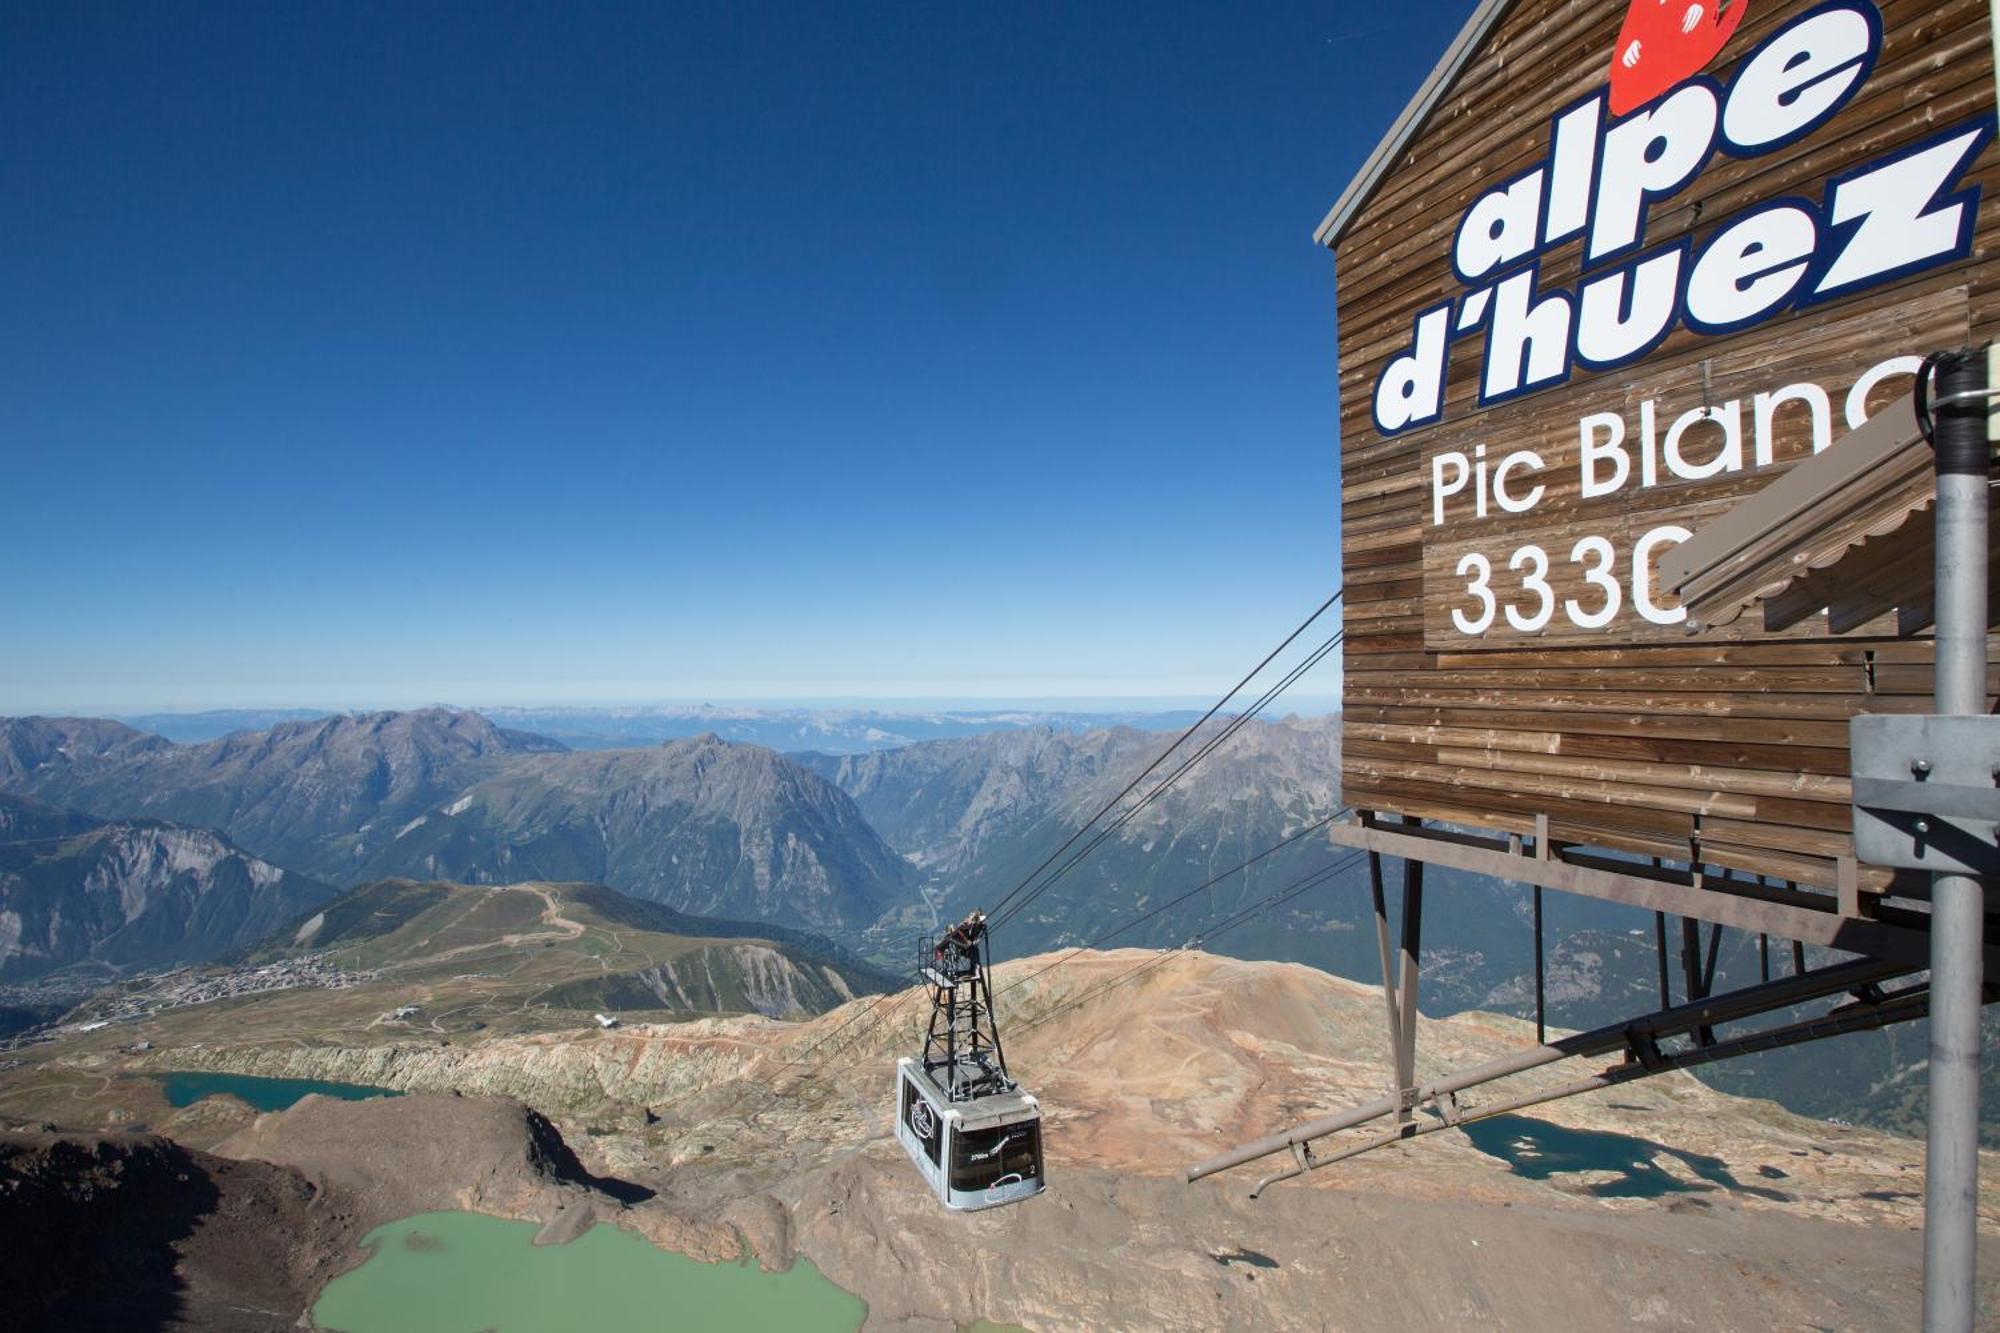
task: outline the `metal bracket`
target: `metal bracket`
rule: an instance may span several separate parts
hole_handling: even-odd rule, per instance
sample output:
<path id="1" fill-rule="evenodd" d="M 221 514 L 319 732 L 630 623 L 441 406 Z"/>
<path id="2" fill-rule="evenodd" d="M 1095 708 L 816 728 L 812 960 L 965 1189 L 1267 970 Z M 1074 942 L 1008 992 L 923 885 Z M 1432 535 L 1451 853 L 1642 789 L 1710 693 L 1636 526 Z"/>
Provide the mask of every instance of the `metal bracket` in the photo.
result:
<path id="1" fill-rule="evenodd" d="M 1627 1062 L 1635 1063 L 1650 1072 L 1656 1072 L 1666 1067 L 1666 1058 L 1655 1036 L 1629 1027 L 1624 1033 Z"/>
<path id="2" fill-rule="evenodd" d="M 1855 851 L 1860 860 L 1894 868 L 2000 876 L 2000 716 L 1958 716 L 1874 714 L 1855 716 L 1850 723 Z"/>

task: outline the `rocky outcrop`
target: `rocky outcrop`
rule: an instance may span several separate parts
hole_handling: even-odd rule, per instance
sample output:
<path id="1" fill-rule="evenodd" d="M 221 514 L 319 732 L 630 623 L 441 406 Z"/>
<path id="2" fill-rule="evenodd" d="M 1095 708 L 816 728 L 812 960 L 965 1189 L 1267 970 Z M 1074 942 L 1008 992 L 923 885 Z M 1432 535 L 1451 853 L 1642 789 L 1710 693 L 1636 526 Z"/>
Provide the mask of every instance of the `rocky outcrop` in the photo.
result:
<path id="1" fill-rule="evenodd" d="M 17 980 L 86 961 L 118 968 L 169 966 L 205 961 L 264 937 L 284 922 L 335 895 L 332 886 L 291 873 L 244 852 L 213 832 L 154 821 L 105 822 L 52 812 L 28 818 L 18 798 L 0 797 L 0 815 L 15 812 L 9 823 L 25 832 L 17 838 L 0 829 L 0 979 Z"/>
<path id="2" fill-rule="evenodd" d="M 1922 1144 L 1806 1120 L 1672 1075 L 1534 1109 L 1517 1130 L 1620 1142 L 1618 1157 L 1522 1170 L 1467 1132 L 1447 1129 L 1247 1198 L 1256 1166 L 1190 1187 L 1177 1170 L 1232 1143 L 1379 1095 L 1386 1075 L 1380 992 L 1300 966 L 1117 950 L 1006 963 L 995 975 L 1012 1072 L 1042 1100 L 1050 1190 L 1030 1203 L 973 1215 L 943 1214 L 890 1138 L 890 1069 L 922 1041 L 921 991 L 872 1011 L 851 1004 L 802 1025 L 747 1017 L 626 1028 L 331 1045 L 301 1009 L 293 1025 L 131 1054 L 77 1037 L 86 1054 L 49 1053 L 49 1096 L 68 1113 L 133 1101 L 117 1070 L 210 1068 L 464 1092 L 347 1103 L 311 1098 L 223 1139 L 220 1151 L 289 1166 L 376 1216 L 458 1206 L 539 1220 L 552 1241 L 604 1219 L 701 1258 L 733 1257 L 745 1239 L 774 1267 L 800 1253 L 869 1303 L 871 1327 L 929 1329 L 989 1318 L 1037 1327 L 1275 1328 L 1562 1327 L 1589 1321 L 1723 1327 L 1906 1326 L 1916 1315 Z M 1420 1073 L 1463 1067 L 1532 1042 L 1529 1025 L 1486 1013 L 1419 1021 Z M 1583 1070 L 1548 1068 L 1458 1102 L 1462 1113 L 1577 1078 Z M 1983 1228 L 1997 1235 L 2000 1163 L 1984 1163 Z M 521 1098 L 533 1113 L 483 1093 Z"/>
<path id="3" fill-rule="evenodd" d="M 628 1226 L 663 1244 L 709 1260 L 735 1257 L 741 1242 L 727 1223 L 695 1221 L 653 1205 L 651 1189 L 591 1174 L 548 1120 L 516 1102 L 446 1095 L 351 1102 L 314 1096 L 256 1120 L 207 1153 L 152 1134 L 87 1134 L 34 1130 L 0 1131 L 0 1325 L 12 1330 L 178 1328 L 267 1333 L 302 1325 L 324 1282 L 366 1257 L 358 1244 L 372 1228 L 410 1215 L 446 1209 L 466 1209 L 541 1223 L 543 1241 L 569 1240 L 600 1220 Z"/>
<path id="4" fill-rule="evenodd" d="M 26 1333 L 39 1329 L 190 1328 L 269 1332 L 300 1320 L 323 1282 L 348 1264 L 363 1228 L 349 1201 L 287 1166 L 222 1158 L 150 1134 L 76 1134 L 20 1130 L 0 1133 L 0 1299 L 0 1326 Z"/>

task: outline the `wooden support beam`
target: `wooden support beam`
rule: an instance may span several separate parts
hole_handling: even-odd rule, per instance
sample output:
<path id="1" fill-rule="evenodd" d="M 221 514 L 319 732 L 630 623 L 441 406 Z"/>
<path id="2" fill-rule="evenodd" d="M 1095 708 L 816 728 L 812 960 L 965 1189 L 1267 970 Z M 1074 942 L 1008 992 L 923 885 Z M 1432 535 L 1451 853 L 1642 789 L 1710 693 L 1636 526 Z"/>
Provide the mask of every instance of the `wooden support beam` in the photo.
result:
<path id="1" fill-rule="evenodd" d="M 1698 886 L 1555 860 L 1547 861 L 1442 839 L 1432 839 L 1408 827 L 1335 824 L 1328 829 L 1333 843 L 1487 875 L 1500 880 L 1515 880 L 1648 910 L 1669 912 L 1753 932 L 1766 932 L 1803 942 L 1862 955 L 1925 966 L 1929 956 L 1928 933 L 1919 925 L 1844 916 L 1833 910 L 1756 896 L 1754 885 L 1710 880 Z M 1987 942 L 1985 963 L 1991 974 L 2000 975 L 2000 943 Z"/>

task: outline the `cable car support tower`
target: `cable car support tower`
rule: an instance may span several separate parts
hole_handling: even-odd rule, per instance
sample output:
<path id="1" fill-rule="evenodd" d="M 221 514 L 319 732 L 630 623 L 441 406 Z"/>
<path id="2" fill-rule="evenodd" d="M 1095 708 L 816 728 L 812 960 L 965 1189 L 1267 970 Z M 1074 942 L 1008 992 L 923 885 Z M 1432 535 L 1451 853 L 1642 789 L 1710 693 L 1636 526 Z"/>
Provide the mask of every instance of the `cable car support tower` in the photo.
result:
<path id="1" fill-rule="evenodd" d="M 937 939 L 918 969 L 932 991 L 932 1006 L 922 1058 L 923 1071 L 956 1103 L 1017 1090 L 1008 1074 L 993 1012 L 985 914 L 976 911 Z"/>

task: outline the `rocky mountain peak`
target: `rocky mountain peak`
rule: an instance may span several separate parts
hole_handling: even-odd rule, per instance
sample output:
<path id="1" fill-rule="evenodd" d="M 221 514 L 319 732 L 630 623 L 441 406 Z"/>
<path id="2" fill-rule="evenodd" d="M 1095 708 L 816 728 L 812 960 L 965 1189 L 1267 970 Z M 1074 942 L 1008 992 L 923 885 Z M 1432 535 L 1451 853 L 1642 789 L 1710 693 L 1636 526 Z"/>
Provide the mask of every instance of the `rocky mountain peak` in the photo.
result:
<path id="1" fill-rule="evenodd" d="M 0 797 L 0 978 L 29 977 L 85 961 L 115 967 L 164 965 L 203 960 L 258 939 L 304 908 L 333 896 L 333 887 L 289 873 L 244 852 L 213 831 L 147 819 L 99 821 L 20 798 Z"/>
<path id="2" fill-rule="evenodd" d="M 0 784 L 10 785 L 27 780 L 40 770 L 56 768 L 84 768 L 172 748 L 171 742 L 108 719 L 28 716 L 0 718 Z"/>

